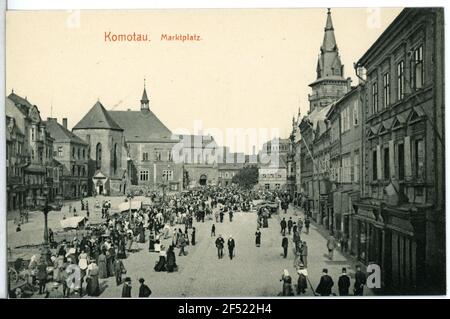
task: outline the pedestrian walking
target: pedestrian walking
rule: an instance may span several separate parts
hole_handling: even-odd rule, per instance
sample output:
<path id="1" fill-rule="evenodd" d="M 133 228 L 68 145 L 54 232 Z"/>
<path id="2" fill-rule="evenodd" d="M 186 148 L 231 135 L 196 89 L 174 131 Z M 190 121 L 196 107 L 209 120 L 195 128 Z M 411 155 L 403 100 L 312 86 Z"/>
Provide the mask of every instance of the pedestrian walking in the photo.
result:
<path id="1" fill-rule="evenodd" d="M 191 243 L 194 247 L 196 243 L 196 228 L 194 227 L 192 228 L 191 239 Z"/>
<path id="2" fill-rule="evenodd" d="M 293 294 L 292 283 L 292 279 L 287 269 L 284 269 L 282 277 L 282 278 L 279 280 L 283 282 L 282 291 L 282 296 L 292 296 Z"/>
<path id="3" fill-rule="evenodd" d="M 122 298 L 131 298 L 131 289 L 132 291 L 131 279 L 130 277 L 126 277 L 124 283 L 122 290 Z"/>
<path id="4" fill-rule="evenodd" d="M 327 242 L 328 255 L 330 260 L 334 260 L 333 259 L 334 250 L 336 246 L 336 241 L 333 235 L 330 235 L 330 236 Z"/>
<path id="5" fill-rule="evenodd" d="M 300 233 L 297 229 L 293 234 L 293 243 L 294 241 L 296 251 L 300 251 L 301 238 Z"/>
<path id="6" fill-rule="evenodd" d="M 293 226 L 293 222 L 292 217 L 290 217 L 287 223 L 288 230 L 288 234 L 291 235 L 291 231 Z"/>
<path id="7" fill-rule="evenodd" d="M 116 285 L 119 286 L 122 282 L 122 275 L 126 273 L 126 270 L 123 264 L 122 260 L 117 258 L 114 262 L 114 273 L 116 281 Z"/>
<path id="8" fill-rule="evenodd" d="M 43 294 L 45 290 L 47 281 L 47 264 L 45 261 L 43 257 L 41 257 L 41 259 L 38 265 L 37 266 L 37 279 L 39 283 L 39 294 Z"/>
<path id="9" fill-rule="evenodd" d="M 211 237 L 215 237 L 215 228 L 216 230 L 215 224 L 213 224 L 211 230 Z"/>
<path id="10" fill-rule="evenodd" d="M 308 274 L 307 269 L 303 266 L 305 265 L 300 265 L 300 267 L 297 271 L 298 275 L 299 275 L 297 283 L 297 295 L 301 295 L 306 293 L 307 285 L 307 278 Z"/>
<path id="11" fill-rule="evenodd" d="M 185 251 L 185 247 L 187 244 L 186 239 L 184 234 L 181 234 L 178 241 L 180 249 L 179 254 L 179 256 L 186 255 L 188 254 Z"/>
<path id="12" fill-rule="evenodd" d="M 258 228 L 257 231 L 255 233 L 255 241 L 256 247 L 260 247 L 261 243 L 261 232 Z"/>
<path id="13" fill-rule="evenodd" d="M 305 230 L 306 234 L 309 234 L 310 222 L 310 220 L 308 216 L 305 220 L 304 227 L 305 225 Z"/>
<path id="14" fill-rule="evenodd" d="M 366 276 L 362 271 L 360 265 L 356 266 L 355 280 L 354 289 L 354 295 L 357 296 L 363 296 L 364 285 L 366 284 Z"/>
<path id="15" fill-rule="evenodd" d="M 229 257 L 231 261 L 232 260 L 234 256 L 235 242 L 235 241 L 230 234 L 228 241 L 227 240 L 227 244 L 229 253 Z"/>
<path id="16" fill-rule="evenodd" d="M 307 261 L 308 257 L 308 247 L 306 241 L 303 241 L 301 245 L 300 253 L 301 257 L 301 260 L 304 266 L 307 267 L 308 263 Z"/>
<path id="17" fill-rule="evenodd" d="M 322 276 L 319 283 L 318 287 L 316 289 L 316 293 L 320 294 L 322 296 L 330 296 L 331 294 L 331 290 L 334 284 L 333 280 L 332 279 L 328 274 L 328 269 L 324 268 L 322 272 Z"/>
<path id="18" fill-rule="evenodd" d="M 347 296 L 349 295 L 350 279 L 348 275 L 347 274 L 345 266 L 343 269 L 342 267 L 342 273 L 338 280 L 338 285 L 339 295 L 342 296 Z"/>
<path id="19" fill-rule="evenodd" d="M 287 257 L 288 247 L 288 238 L 284 235 L 282 240 L 283 254 L 283 258 L 286 258 Z"/>
<path id="20" fill-rule="evenodd" d="M 286 230 L 287 224 L 285 219 L 284 216 L 280 223 L 281 229 L 281 233 L 284 237 Z"/>
<path id="21" fill-rule="evenodd" d="M 139 281 L 140 285 L 138 298 L 139 297 L 144 298 L 149 298 L 152 293 L 151 289 L 145 284 L 145 280 L 142 278 L 140 278 Z"/>
<path id="22" fill-rule="evenodd" d="M 343 233 L 341 237 L 340 243 L 341 245 L 341 251 L 343 252 L 347 252 L 348 248 L 348 235 L 345 233 Z"/>
<path id="23" fill-rule="evenodd" d="M 224 240 L 221 235 L 219 234 L 218 238 L 216 239 L 215 243 L 218 253 L 218 257 L 219 259 L 223 258 L 223 256 Z"/>

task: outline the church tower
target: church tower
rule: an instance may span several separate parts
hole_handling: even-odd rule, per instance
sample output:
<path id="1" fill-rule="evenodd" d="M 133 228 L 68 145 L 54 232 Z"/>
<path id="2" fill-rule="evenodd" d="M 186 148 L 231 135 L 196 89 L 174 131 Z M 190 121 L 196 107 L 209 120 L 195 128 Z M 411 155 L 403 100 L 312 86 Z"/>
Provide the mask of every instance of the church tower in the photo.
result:
<path id="1" fill-rule="evenodd" d="M 321 45 L 316 69 L 317 77 L 315 81 L 309 85 L 312 89 L 312 93 L 308 96 L 310 104 L 310 112 L 322 107 L 324 107 L 337 100 L 350 90 L 350 78 L 344 79 L 344 67 L 341 62 L 334 32 L 330 9 L 328 9 L 323 41 L 322 46 Z"/>
<path id="2" fill-rule="evenodd" d="M 145 79 L 144 80 L 144 89 L 143 94 L 141 100 L 141 111 L 149 111 L 149 101 L 146 90 Z"/>

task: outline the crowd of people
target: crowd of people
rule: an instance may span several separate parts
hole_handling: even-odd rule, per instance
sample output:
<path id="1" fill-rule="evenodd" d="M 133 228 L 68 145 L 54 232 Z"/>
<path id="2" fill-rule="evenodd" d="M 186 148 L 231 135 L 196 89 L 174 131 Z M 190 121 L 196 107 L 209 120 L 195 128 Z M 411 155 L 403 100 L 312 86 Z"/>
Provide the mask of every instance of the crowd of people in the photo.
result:
<path id="1" fill-rule="evenodd" d="M 225 222 L 225 215 L 231 224 L 234 216 L 237 212 L 250 212 L 256 209 L 257 219 L 255 238 L 255 247 L 261 247 L 262 239 L 261 228 L 266 228 L 274 206 L 281 216 L 288 211 L 290 199 L 286 195 L 280 192 L 244 190 L 235 186 L 227 187 L 207 186 L 170 195 L 150 194 L 151 204 L 143 205 L 136 209 L 123 212 L 114 211 L 110 201 L 95 202 L 94 208 L 101 211 L 101 223 L 93 225 L 72 240 L 57 242 L 51 237 L 53 251 L 49 261 L 43 254 L 40 259 L 33 255 L 29 265 L 33 283 L 39 286 L 39 295 L 48 297 L 99 296 L 104 288 L 100 280 L 113 277 L 117 286 L 122 285 L 122 297 L 131 297 L 131 277 L 126 276 L 127 270 L 123 262 L 131 254 L 141 249 L 144 243 L 148 243 L 148 251 L 160 255 L 152 269 L 156 272 L 174 272 L 179 270 L 178 256 L 182 258 L 188 254 L 189 247 L 195 246 L 198 242 L 196 224 L 212 220 L 211 237 L 216 237 L 216 227 Z M 281 217 L 280 230 L 284 258 L 288 257 L 291 236 L 294 265 L 298 277 L 295 294 L 300 295 L 305 294 L 309 285 L 315 294 L 330 295 L 334 283 L 325 268 L 318 287 L 314 290 L 309 282 L 308 275 L 308 244 L 301 238 L 308 235 L 311 221 L 307 213 L 305 218 L 290 218 Z M 218 258 L 223 259 L 225 246 L 231 261 L 235 256 L 236 242 L 231 234 L 226 239 L 219 234 L 214 240 Z M 287 296 L 293 295 L 292 278 L 285 268 L 281 281 L 283 282 L 282 295 Z M 338 279 L 339 293 L 345 296 L 350 286 L 350 281 L 346 279 L 346 268 Z M 359 270 L 355 284 L 355 294 L 362 294 L 365 281 L 364 274 Z M 151 289 L 140 279 L 139 297 L 147 297 L 151 295 Z M 331 237 L 327 244 L 330 259 L 333 259 L 333 251 L 336 246 L 336 240 Z M 81 211 L 89 211 L 89 201 L 81 200 Z M 257 200 L 266 204 L 255 206 Z M 125 197 L 124 201 L 131 200 Z M 20 296 L 20 290 L 16 295 Z"/>

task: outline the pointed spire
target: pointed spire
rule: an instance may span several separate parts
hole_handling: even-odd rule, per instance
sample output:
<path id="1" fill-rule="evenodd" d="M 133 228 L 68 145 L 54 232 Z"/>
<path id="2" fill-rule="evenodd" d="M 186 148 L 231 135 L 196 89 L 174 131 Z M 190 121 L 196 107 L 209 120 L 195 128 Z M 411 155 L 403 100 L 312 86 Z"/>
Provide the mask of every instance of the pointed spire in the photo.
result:
<path id="1" fill-rule="evenodd" d="M 143 94 L 141 100 L 141 110 L 149 110 L 149 101 L 146 90 L 146 80 L 144 77 L 144 87 Z"/>
<path id="2" fill-rule="evenodd" d="M 331 17 L 331 12 L 330 8 L 328 8 L 327 15 L 327 19 L 326 24 L 325 31 L 332 31 L 334 30 Z"/>
<path id="3" fill-rule="evenodd" d="M 322 45 L 320 49 L 320 54 L 318 59 L 317 68 L 317 80 L 325 77 L 334 76 L 343 77 L 343 67 L 340 59 L 333 26 L 331 15 L 331 11 L 328 7 L 326 23 L 324 30 L 324 36 Z"/>

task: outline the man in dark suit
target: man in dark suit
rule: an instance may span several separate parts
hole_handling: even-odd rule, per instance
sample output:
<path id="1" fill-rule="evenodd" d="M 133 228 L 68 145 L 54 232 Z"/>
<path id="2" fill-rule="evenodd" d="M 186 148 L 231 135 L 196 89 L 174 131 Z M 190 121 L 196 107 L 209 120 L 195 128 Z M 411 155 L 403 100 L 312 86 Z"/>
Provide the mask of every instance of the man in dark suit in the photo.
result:
<path id="1" fill-rule="evenodd" d="M 291 233 L 291 232 L 293 225 L 292 217 L 290 217 L 287 223 L 288 231 L 289 236 Z"/>
<path id="2" fill-rule="evenodd" d="M 227 242 L 227 243 L 229 254 L 230 260 L 233 259 L 234 250 L 235 246 L 235 242 L 231 235 L 230 236 Z"/>
<path id="3" fill-rule="evenodd" d="M 330 296 L 331 294 L 331 290 L 334 284 L 333 280 L 332 279 L 328 274 L 328 270 L 327 269 L 323 269 L 323 274 L 321 278 L 318 286 L 316 289 L 316 293 L 320 294 L 322 296 Z"/>
<path id="4" fill-rule="evenodd" d="M 281 229 L 281 233 L 284 237 L 286 230 L 287 224 L 285 219 L 284 217 L 280 223 Z"/>
<path id="5" fill-rule="evenodd" d="M 363 296 L 364 285 L 366 284 L 366 275 L 361 271 L 361 267 L 359 266 L 360 265 L 356 266 L 355 280 L 354 289 L 354 295 L 357 296 Z"/>
<path id="6" fill-rule="evenodd" d="M 218 257 L 219 259 L 223 258 L 224 239 L 223 239 L 221 235 L 219 235 L 215 242 L 216 248 L 217 246 L 218 253 Z"/>
<path id="7" fill-rule="evenodd" d="M 350 279 L 346 272 L 346 267 L 342 268 L 342 273 L 338 280 L 338 285 L 339 295 L 342 296 L 347 296 L 349 295 Z"/>
<path id="8" fill-rule="evenodd" d="M 282 244 L 283 250 L 283 255 L 285 259 L 287 257 L 288 247 L 288 238 L 284 235 L 283 234 Z"/>

